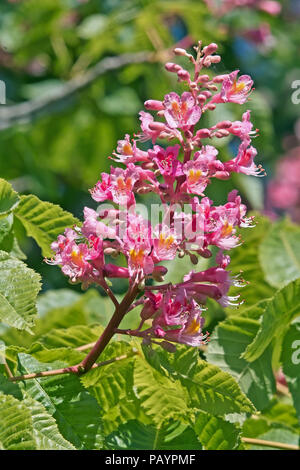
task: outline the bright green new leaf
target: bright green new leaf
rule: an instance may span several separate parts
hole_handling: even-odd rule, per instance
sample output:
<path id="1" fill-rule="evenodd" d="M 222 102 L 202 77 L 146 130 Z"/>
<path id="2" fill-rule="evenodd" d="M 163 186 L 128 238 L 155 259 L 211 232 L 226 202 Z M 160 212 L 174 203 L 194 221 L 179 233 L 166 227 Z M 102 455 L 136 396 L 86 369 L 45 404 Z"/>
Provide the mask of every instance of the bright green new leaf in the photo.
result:
<path id="1" fill-rule="evenodd" d="M 13 190 L 13 189 L 10 183 L 9 183 L 5 180 L 1 178 L 0 179 L 0 217 L 7 215 L 10 212 L 16 208 L 20 201 L 20 198 L 17 192 Z"/>
<path id="2" fill-rule="evenodd" d="M 33 425 L 30 411 L 24 402 L 22 402 L 10 395 L 5 395 L 0 391 L 0 447 L 5 450 L 36 450 L 36 443 L 34 435 Z"/>
<path id="3" fill-rule="evenodd" d="M 33 195 L 21 196 L 20 204 L 15 212 L 15 216 L 20 220 L 26 231 L 27 235 L 33 237 L 36 242 L 41 248 L 43 256 L 48 257 L 53 255 L 50 246 L 53 241 L 55 241 L 58 235 L 64 232 L 66 227 L 71 227 L 75 224 L 79 223 L 77 219 L 71 214 L 65 211 L 57 205 L 42 201 Z"/>
<path id="4" fill-rule="evenodd" d="M 15 258 L 9 256 L 6 252 L 0 251 L 0 267 L 1 271 L 0 284 L 0 321 L 8 325 L 18 329 L 25 330 L 31 334 L 36 315 L 36 301 L 37 295 L 40 289 L 40 276 L 31 269 L 30 269 L 21 261 Z"/>

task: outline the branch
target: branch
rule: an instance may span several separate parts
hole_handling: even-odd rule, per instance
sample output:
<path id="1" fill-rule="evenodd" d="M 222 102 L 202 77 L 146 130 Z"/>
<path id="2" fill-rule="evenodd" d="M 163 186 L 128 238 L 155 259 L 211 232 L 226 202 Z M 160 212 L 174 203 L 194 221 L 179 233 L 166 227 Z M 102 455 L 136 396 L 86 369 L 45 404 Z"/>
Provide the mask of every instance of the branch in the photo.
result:
<path id="1" fill-rule="evenodd" d="M 40 116 L 61 110 L 64 110 L 76 93 L 82 90 L 90 85 L 102 75 L 109 71 L 118 69 L 126 65 L 160 60 L 159 55 L 149 52 L 139 52 L 137 53 L 129 53 L 114 57 L 108 57 L 103 59 L 83 74 L 70 80 L 55 90 L 50 96 L 45 96 L 29 101 L 24 102 L 9 106 L 0 107 L 0 131 L 9 128 L 16 124 L 30 122 Z"/>
<path id="2" fill-rule="evenodd" d="M 287 450 L 299 450 L 300 448 L 296 445 L 295 445 L 284 443 L 259 439 L 253 438 L 241 437 L 242 442 L 250 444 L 263 446 L 268 447 L 272 447 Z"/>
<path id="3" fill-rule="evenodd" d="M 102 334 L 91 350 L 83 360 L 78 366 L 78 372 L 86 373 L 90 369 L 109 342 L 120 324 L 123 318 L 127 312 L 137 295 L 139 290 L 137 285 L 133 284 L 129 289 L 127 293 L 120 304 L 117 305 L 114 313 L 110 321 Z"/>
<path id="4" fill-rule="evenodd" d="M 18 376 L 13 377 L 9 377 L 9 380 L 13 382 L 32 379 L 43 377 L 59 375 L 70 373 L 79 374 L 78 366 L 73 366 L 59 369 L 40 372 L 36 373 L 26 374 Z M 123 360 L 138 354 L 137 350 L 133 348 L 131 353 L 122 355 L 102 362 L 93 364 L 90 369 L 93 369 L 107 365 L 113 363 L 117 361 Z"/>

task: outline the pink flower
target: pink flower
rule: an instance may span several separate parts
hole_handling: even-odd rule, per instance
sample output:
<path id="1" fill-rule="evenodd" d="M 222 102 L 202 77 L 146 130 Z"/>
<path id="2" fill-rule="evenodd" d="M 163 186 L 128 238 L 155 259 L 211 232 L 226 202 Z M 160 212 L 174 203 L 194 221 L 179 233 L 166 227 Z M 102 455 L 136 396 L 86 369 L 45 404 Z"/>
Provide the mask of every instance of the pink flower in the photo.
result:
<path id="1" fill-rule="evenodd" d="M 262 167 L 258 166 L 254 163 L 254 159 L 257 154 L 257 150 L 252 146 L 248 147 L 250 141 L 246 138 L 247 139 L 243 140 L 239 147 L 238 153 L 236 158 L 230 161 L 224 162 L 224 168 L 230 172 L 234 172 L 243 173 L 247 175 L 258 176 L 264 176 L 264 171 Z"/>
<path id="2" fill-rule="evenodd" d="M 123 163 L 127 164 L 133 162 L 133 163 L 140 162 L 145 162 L 149 161 L 147 152 L 145 152 L 137 148 L 136 143 L 133 139 L 131 144 L 130 137 L 127 133 L 124 140 L 118 140 L 117 152 L 112 154 L 117 158 L 113 158 L 116 162 Z"/>
<path id="3" fill-rule="evenodd" d="M 250 135 L 255 135 L 255 131 L 252 131 L 253 125 L 250 120 L 250 110 L 248 110 L 243 114 L 242 118 L 242 122 L 240 121 L 236 121 L 232 122 L 232 126 L 230 127 L 229 132 L 234 135 L 239 137 L 242 140 L 249 138 L 250 141 Z"/>
<path id="4" fill-rule="evenodd" d="M 178 156 L 180 145 L 176 144 L 175 146 L 164 149 L 158 145 L 155 145 L 152 151 L 151 148 L 148 152 L 149 158 L 154 161 L 163 176 L 169 180 L 174 181 L 175 177 L 182 175 L 182 163 L 178 160 Z"/>
<path id="5" fill-rule="evenodd" d="M 139 178 L 139 174 L 134 165 L 131 162 L 126 169 L 116 168 L 111 167 L 111 184 L 110 188 L 113 202 L 122 206 L 129 206 L 135 203 L 135 200 L 133 192 L 133 188 L 135 183 Z"/>
<path id="6" fill-rule="evenodd" d="M 181 99 L 176 93 L 172 92 L 164 97 L 164 104 L 165 110 L 164 114 L 169 127 L 174 128 L 180 128 L 184 130 L 188 129 L 191 126 L 196 124 L 199 120 L 201 116 L 201 109 L 195 102 L 195 100 L 192 94 L 188 92 L 184 92 L 181 96 Z"/>
<path id="7" fill-rule="evenodd" d="M 154 122 L 154 117 L 149 113 L 142 111 L 141 110 L 139 114 L 140 116 L 141 126 L 142 132 L 143 133 L 139 134 L 139 138 L 142 142 L 144 141 L 151 140 L 153 145 L 159 137 L 163 130 L 159 128 L 155 129 L 151 129 L 150 124 L 151 126 Z"/>
<path id="8" fill-rule="evenodd" d="M 164 260 L 171 260 L 175 258 L 179 244 L 176 235 L 174 231 L 170 230 L 168 226 L 164 226 L 159 225 L 155 229 L 153 233 L 153 251 L 152 255 L 156 262 Z"/>
<path id="9" fill-rule="evenodd" d="M 94 200 L 98 202 L 102 202 L 106 200 L 112 200 L 111 187 L 111 182 L 110 175 L 106 173 L 102 173 L 101 176 L 102 177 L 102 181 L 98 181 L 94 187 L 94 188 L 90 190 L 91 195 Z"/>
<path id="10" fill-rule="evenodd" d="M 252 87 L 253 81 L 250 76 L 246 75 L 242 75 L 237 80 L 237 77 L 239 70 L 236 70 L 228 75 L 223 81 L 222 86 L 220 93 L 216 94 L 213 98 L 211 102 L 214 103 L 222 103 L 231 102 L 235 103 L 242 104 L 246 102 Z"/>

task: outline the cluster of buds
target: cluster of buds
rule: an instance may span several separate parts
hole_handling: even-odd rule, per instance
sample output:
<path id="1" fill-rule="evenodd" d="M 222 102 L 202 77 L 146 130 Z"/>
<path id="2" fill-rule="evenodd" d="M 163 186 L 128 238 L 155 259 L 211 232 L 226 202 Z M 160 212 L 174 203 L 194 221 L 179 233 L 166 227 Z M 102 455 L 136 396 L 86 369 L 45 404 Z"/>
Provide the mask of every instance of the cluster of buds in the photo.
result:
<path id="1" fill-rule="evenodd" d="M 150 100 L 145 102 L 146 111 L 140 111 L 141 132 L 132 139 L 128 135 L 118 142 L 117 149 L 110 158 L 125 167 L 111 167 L 110 173 L 102 173 L 100 179 L 90 191 L 93 199 L 100 204 L 97 210 L 85 207 L 83 226 L 66 230 L 52 246 L 55 256 L 49 263 L 60 265 L 64 274 L 73 282 L 81 282 L 85 288 L 92 284 L 100 285 L 113 297 L 108 284 L 109 278 L 128 278 L 129 289 L 137 288 L 135 300 L 124 313 L 137 305 L 142 305 L 140 327 L 126 333 L 141 337 L 148 343 L 158 340 L 165 347 L 172 349 L 172 343 L 183 343 L 198 347 L 207 340 L 202 331 L 204 320 L 202 316 L 208 298 L 212 298 L 225 307 L 229 305 L 239 305 L 238 297 L 229 297 L 228 292 L 231 285 L 242 285 L 241 281 L 226 270 L 231 258 L 226 252 L 241 244 L 237 228 L 252 226 L 252 218 L 246 218 L 246 208 L 235 190 L 229 193 L 227 203 L 215 207 L 212 200 L 205 196 L 205 191 L 212 178 L 227 180 L 233 172 L 260 176 L 263 170 L 253 162 L 257 151 L 250 145 L 254 133 L 249 111 L 244 113 L 241 121 L 222 121 L 209 128 L 200 128 L 202 114 L 214 111 L 220 103 L 246 103 L 253 83 L 248 75 L 238 76 L 238 70 L 229 74 L 212 76 L 207 69 L 221 60 L 220 56 L 216 55 L 217 45 L 213 43 L 203 48 L 199 41 L 195 56 L 182 49 L 175 49 L 175 54 L 186 57 L 193 67 L 193 73 L 174 63 L 166 63 L 166 71 L 177 74 L 179 81 L 186 83 L 188 90 L 180 96 L 174 92 L 167 94 L 162 101 Z M 214 266 L 204 271 L 187 273 L 179 284 L 163 283 L 167 270 L 163 261 L 188 256 L 193 264 L 197 265 L 199 257 L 212 258 L 212 246 L 218 247 Z M 218 149 L 206 142 L 213 137 L 222 138 L 231 135 L 238 137 L 241 141 L 236 156 L 228 161 L 221 161 L 218 157 Z M 156 195 L 161 214 L 154 223 L 152 213 L 150 219 L 142 214 L 136 197 L 148 193 Z M 152 141 L 152 149 L 142 150 L 140 142 Z M 147 111 L 155 111 L 155 117 Z M 162 147 L 163 140 L 168 142 Z"/>

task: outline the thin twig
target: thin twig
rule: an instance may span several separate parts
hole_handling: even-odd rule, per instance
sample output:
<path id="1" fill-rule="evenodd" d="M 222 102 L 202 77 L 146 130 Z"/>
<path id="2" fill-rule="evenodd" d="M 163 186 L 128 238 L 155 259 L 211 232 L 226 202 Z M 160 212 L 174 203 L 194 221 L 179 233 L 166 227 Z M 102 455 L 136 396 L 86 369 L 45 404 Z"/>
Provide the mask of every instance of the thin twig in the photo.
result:
<path id="1" fill-rule="evenodd" d="M 4 367 L 10 379 L 11 378 L 13 377 L 13 373 L 12 373 L 8 364 L 7 363 L 6 359 L 4 359 Z"/>
<path id="2" fill-rule="evenodd" d="M 282 449 L 289 450 L 300 450 L 299 446 L 291 444 L 283 443 L 275 441 L 271 441 L 253 438 L 242 437 L 241 440 L 245 443 L 251 444 L 253 445 L 257 445 Z"/>
<path id="3" fill-rule="evenodd" d="M 18 376 L 11 376 L 9 380 L 13 382 L 38 378 L 43 377 L 59 375 L 70 373 L 76 374 L 80 371 L 76 371 L 76 366 L 72 366 L 70 367 L 53 370 L 46 371 L 35 373 L 26 374 Z M 98 363 L 93 364 L 90 369 L 93 369 L 107 365 L 113 363 L 117 361 L 123 360 L 138 354 L 138 350 L 134 349 L 133 348 L 131 353 L 126 354 Z"/>
<path id="4" fill-rule="evenodd" d="M 36 99 L 9 106 L 4 106 L 0 108 L 0 130 L 9 128 L 16 124 L 30 122 L 36 118 L 41 116 L 61 109 L 65 110 L 66 105 L 75 94 L 92 84 L 99 77 L 109 71 L 118 69 L 126 65 L 154 61 L 159 60 L 158 55 L 150 52 L 139 52 L 137 53 L 129 53 L 114 57 L 108 57 L 103 59 L 83 74 L 72 79 L 60 86 L 48 96 L 44 96 Z"/>
<path id="5" fill-rule="evenodd" d="M 95 345 L 96 342 L 90 342 L 92 343 L 85 344 L 81 346 L 76 348 L 77 351 L 84 351 L 91 348 Z"/>

